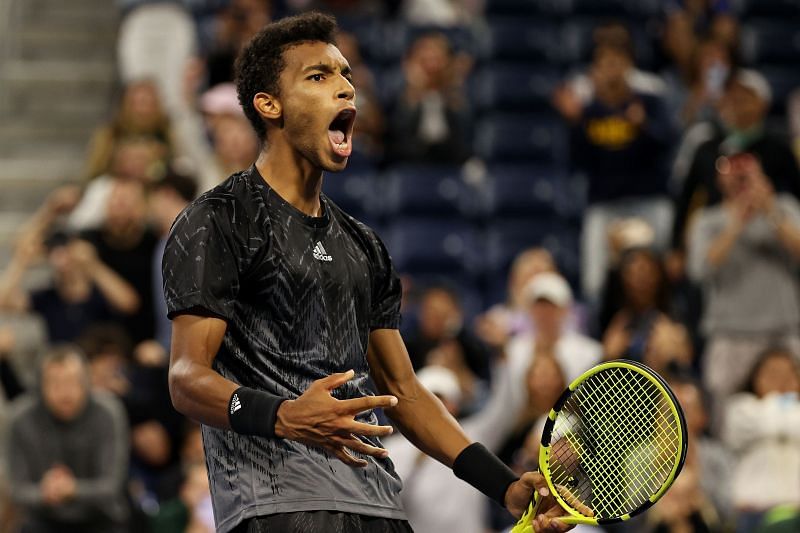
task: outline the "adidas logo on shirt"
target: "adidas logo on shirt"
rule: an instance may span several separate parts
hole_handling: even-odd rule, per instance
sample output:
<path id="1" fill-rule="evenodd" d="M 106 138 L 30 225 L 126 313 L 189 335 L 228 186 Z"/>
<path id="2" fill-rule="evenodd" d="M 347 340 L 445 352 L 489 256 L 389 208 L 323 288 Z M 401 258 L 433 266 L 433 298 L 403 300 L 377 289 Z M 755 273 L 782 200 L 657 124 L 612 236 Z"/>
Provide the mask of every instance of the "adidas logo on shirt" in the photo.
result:
<path id="1" fill-rule="evenodd" d="M 328 255 L 326 251 L 321 242 L 318 241 L 315 246 L 313 250 L 313 257 L 318 260 L 328 262 L 332 261 L 332 256 Z"/>

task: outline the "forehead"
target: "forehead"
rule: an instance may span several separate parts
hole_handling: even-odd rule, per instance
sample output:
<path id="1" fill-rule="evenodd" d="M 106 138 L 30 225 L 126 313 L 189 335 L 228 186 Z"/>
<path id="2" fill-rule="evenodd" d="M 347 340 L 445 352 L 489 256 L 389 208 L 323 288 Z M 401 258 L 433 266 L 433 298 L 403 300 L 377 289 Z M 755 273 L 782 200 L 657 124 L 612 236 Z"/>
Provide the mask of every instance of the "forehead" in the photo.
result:
<path id="1" fill-rule="evenodd" d="M 286 64 L 286 70 L 295 73 L 302 70 L 307 67 L 320 64 L 329 66 L 335 68 L 343 68 L 350 65 L 335 45 L 318 41 L 300 43 L 289 47 L 284 52 L 284 57 Z"/>

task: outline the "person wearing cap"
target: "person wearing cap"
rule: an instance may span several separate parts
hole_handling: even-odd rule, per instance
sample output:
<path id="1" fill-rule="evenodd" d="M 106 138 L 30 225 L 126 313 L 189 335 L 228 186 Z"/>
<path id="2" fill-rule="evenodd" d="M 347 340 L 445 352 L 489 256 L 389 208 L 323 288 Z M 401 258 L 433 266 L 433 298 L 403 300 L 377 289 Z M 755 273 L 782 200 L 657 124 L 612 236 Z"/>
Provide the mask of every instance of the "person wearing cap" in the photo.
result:
<path id="1" fill-rule="evenodd" d="M 706 305 L 701 326 L 707 338 L 703 374 L 705 385 L 712 396 L 714 414 L 713 427 L 719 429 L 726 400 L 743 387 L 760 354 L 772 346 L 783 346 L 800 359 L 800 279 L 797 274 L 800 263 L 800 204 L 796 198 L 786 193 L 776 193 L 758 160 L 749 154 L 719 159 L 717 173 L 718 186 L 724 198 L 721 205 L 703 208 L 690 229 L 687 268 L 690 279 L 703 286 Z"/>
<path id="2" fill-rule="evenodd" d="M 462 533 L 483 533 L 486 529 L 487 498 L 478 491 L 453 476 L 449 468 L 427 456 L 401 435 L 393 435 L 384 441 L 397 473 L 405 481 L 401 496 L 411 527 L 419 533 L 452 531 Z M 476 413 L 458 421 L 469 438 L 482 442 L 490 451 L 497 452 L 511 431 L 527 400 L 525 389 L 525 372 L 518 362 L 497 362 L 493 370 L 492 393 L 485 407 Z M 417 371 L 417 376 L 423 386 L 440 399 L 451 415 L 457 416 L 462 407 L 465 397 L 457 375 L 448 368 L 437 365 L 428 365 Z"/>
<path id="3" fill-rule="evenodd" d="M 508 345 L 506 353 L 510 360 L 522 362 L 523 366 L 529 367 L 537 357 L 552 357 L 559 363 L 567 384 L 602 359 L 602 345 L 588 337 L 565 328 L 565 323 L 573 303 L 573 296 L 569 285 L 563 277 L 556 273 L 546 272 L 538 275 L 526 285 L 523 291 L 534 328 L 535 333 L 520 335 L 512 339 Z"/>
<path id="4" fill-rule="evenodd" d="M 765 121 L 772 104 L 772 91 L 766 78 L 755 70 L 741 69 L 729 75 L 719 106 L 720 124 L 715 125 L 716 132 L 709 139 L 698 146 L 687 168 L 686 174 L 676 176 L 681 188 L 675 207 L 675 218 L 672 230 L 672 250 L 681 254 L 685 251 L 688 224 L 694 210 L 705 205 L 718 205 L 722 200 L 722 193 L 716 186 L 716 164 L 718 157 L 744 153 L 753 154 L 760 162 L 766 176 L 777 193 L 788 193 L 800 198 L 800 170 L 788 139 L 769 130 Z"/>

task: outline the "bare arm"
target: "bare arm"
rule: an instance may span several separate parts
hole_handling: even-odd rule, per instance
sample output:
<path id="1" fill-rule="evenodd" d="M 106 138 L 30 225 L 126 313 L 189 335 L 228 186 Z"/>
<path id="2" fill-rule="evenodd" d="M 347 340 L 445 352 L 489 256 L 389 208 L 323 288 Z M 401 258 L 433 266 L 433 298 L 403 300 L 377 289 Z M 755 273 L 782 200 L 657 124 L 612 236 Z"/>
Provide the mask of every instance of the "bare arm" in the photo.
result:
<path id="1" fill-rule="evenodd" d="M 274 432 L 277 437 L 290 439 L 326 449 L 345 463 L 354 466 L 366 466 L 367 462 L 352 456 L 347 449 L 382 458 L 387 454 L 384 449 L 371 446 L 358 439 L 355 435 L 384 436 L 393 432 L 390 426 L 376 426 L 355 421 L 355 416 L 362 411 L 394 405 L 398 400 L 388 396 L 374 396 L 337 401 L 330 392 L 353 377 L 353 372 L 332 375 L 316 381 L 297 399 L 284 401 L 279 407 Z M 224 378 L 211 368 L 222 342 L 227 326 L 225 320 L 182 314 L 174 319 L 169 374 L 169 389 L 174 406 L 181 413 L 204 424 L 230 430 L 228 407 L 231 396 L 241 386 Z"/>
<path id="2" fill-rule="evenodd" d="M 140 304 L 140 299 L 134 287 L 107 265 L 98 257 L 94 248 L 90 243 L 83 241 L 76 241 L 71 244 L 72 251 L 76 259 L 81 262 L 97 288 L 113 309 L 118 312 L 125 314 L 132 314 L 139 310 Z"/>
<path id="3" fill-rule="evenodd" d="M 471 442 L 456 421 L 437 398 L 421 385 L 417 379 L 401 336 L 397 330 L 382 329 L 373 331 L 370 335 L 367 355 L 373 379 L 381 393 L 394 395 L 398 400 L 398 405 L 385 411 L 395 421 L 402 433 L 419 449 L 451 468 L 456 458 Z"/>
<path id="4" fill-rule="evenodd" d="M 775 228 L 776 233 L 783 246 L 791 253 L 795 260 L 800 261 L 800 228 L 794 224 L 790 217 L 776 210 L 768 216 L 770 221 Z"/>

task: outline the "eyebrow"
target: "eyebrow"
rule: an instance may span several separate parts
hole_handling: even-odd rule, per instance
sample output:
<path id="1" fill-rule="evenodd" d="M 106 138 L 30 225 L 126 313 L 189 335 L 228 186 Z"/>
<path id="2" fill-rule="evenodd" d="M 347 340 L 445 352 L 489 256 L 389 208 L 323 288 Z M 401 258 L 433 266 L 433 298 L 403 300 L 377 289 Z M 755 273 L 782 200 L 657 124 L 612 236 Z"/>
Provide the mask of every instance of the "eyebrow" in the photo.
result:
<path id="1" fill-rule="evenodd" d="M 307 73 L 313 71 L 318 71 L 330 74 L 334 73 L 334 68 L 328 64 L 322 63 L 317 64 L 308 66 L 303 68 L 302 72 Z M 343 76 L 347 76 L 351 74 L 351 67 L 348 65 L 346 65 L 340 69 Z"/>

